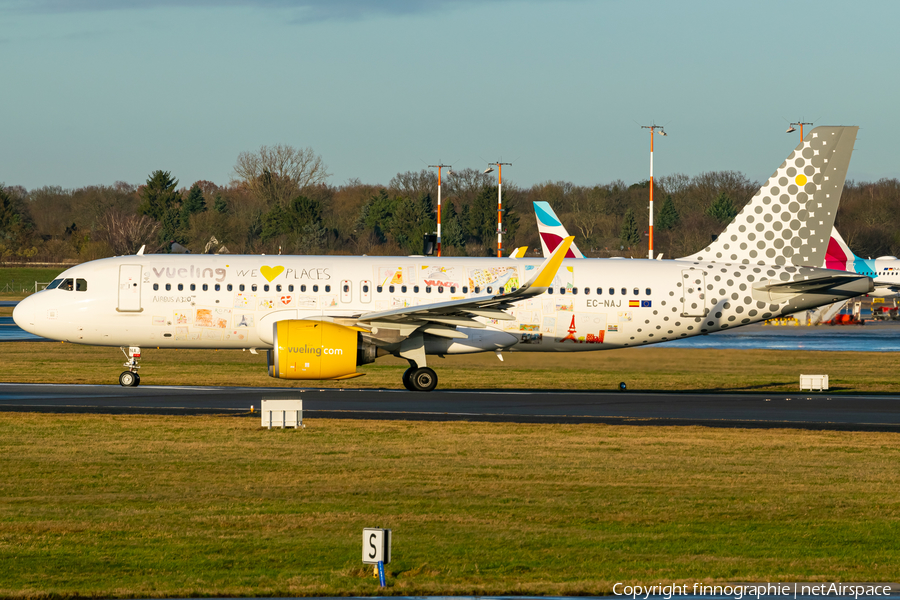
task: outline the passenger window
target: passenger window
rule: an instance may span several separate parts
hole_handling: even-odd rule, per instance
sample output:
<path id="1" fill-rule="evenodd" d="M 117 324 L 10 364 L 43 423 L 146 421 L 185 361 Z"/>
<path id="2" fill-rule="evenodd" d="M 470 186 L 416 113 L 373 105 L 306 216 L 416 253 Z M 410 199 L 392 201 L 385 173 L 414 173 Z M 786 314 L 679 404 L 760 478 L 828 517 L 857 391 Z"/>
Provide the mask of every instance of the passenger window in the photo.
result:
<path id="1" fill-rule="evenodd" d="M 256 292 L 257 290 L 257 284 L 252 284 L 251 287 L 251 291 Z"/>
<path id="2" fill-rule="evenodd" d="M 560 295 L 565 295 L 566 291 L 566 288 L 564 287 L 560 287 L 559 290 Z"/>
<path id="3" fill-rule="evenodd" d="M 589 295 L 590 293 L 590 288 L 586 287 L 584 289 L 584 293 L 585 295 Z"/>
<path id="4" fill-rule="evenodd" d="M 621 295 L 626 296 L 627 294 L 627 289 L 625 288 L 621 288 Z"/>
<path id="5" fill-rule="evenodd" d="M 493 288 L 492 286 L 488 286 L 486 289 L 486 292 L 489 294 L 493 293 Z"/>
<path id="6" fill-rule="evenodd" d="M 318 285 L 313 285 L 312 287 L 312 291 L 314 292 L 318 292 Z"/>
<path id="7" fill-rule="evenodd" d="M 239 284 L 239 288 L 238 288 L 240 292 L 246 291 L 245 290 L 245 285 L 243 284 Z"/>
<path id="8" fill-rule="evenodd" d="M 547 290 L 547 294 L 553 294 L 553 288 L 551 287 L 550 286 Z"/>
<path id="9" fill-rule="evenodd" d="M 154 283 L 153 285 L 153 289 L 154 291 L 158 291 L 159 287 L 159 285 L 158 283 Z"/>
<path id="10" fill-rule="evenodd" d="M 464 294 L 468 294 L 468 286 L 463 286 L 462 289 L 462 293 Z"/>
<path id="11" fill-rule="evenodd" d="M 419 293 L 420 288 L 416 284 L 413 289 L 414 293 Z"/>
<path id="12" fill-rule="evenodd" d="M 639 290 L 638 288 L 634 288 L 633 291 L 633 295 L 635 295 L 635 296 L 639 295 Z"/>
<path id="13" fill-rule="evenodd" d="M 407 287 L 408 286 L 405 285 L 401 286 L 401 291 L 402 293 L 406 293 L 407 291 Z"/>
<path id="14" fill-rule="evenodd" d="M 475 286 L 474 289 L 474 293 L 478 294 L 479 292 L 480 294 L 480 286 Z"/>
<path id="15" fill-rule="evenodd" d="M 346 283 L 343 287 L 343 291 L 344 293 L 348 293 L 350 290 L 349 285 L 346 285 Z"/>
<path id="16" fill-rule="evenodd" d="M 231 292 L 233 289 L 233 288 L 232 284 L 227 284 L 227 291 Z"/>
<path id="17" fill-rule="evenodd" d="M 282 287 L 279 283 L 277 286 L 276 284 L 276 292 L 280 292 L 282 291 Z"/>
<path id="18" fill-rule="evenodd" d="M 378 293 L 382 293 L 383 292 L 383 288 L 382 286 L 378 286 L 377 285 L 376 290 Z"/>
<path id="19" fill-rule="evenodd" d="M 425 288 L 425 292 L 427 293 L 431 293 L 431 286 L 426 286 Z"/>
<path id="20" fill-rule="evenodd" d="M 180 282 L 177 286 L 178 291 L 183 291 L 183 284 L 180 284 Z"/>
<path id="21" fill-rule="evenodd" d="M 573 286 L 572 293 L 573 294 L 577 294 L 577 288 L 574 288 Z"/>
<path id="22" fill-rule="evenodd" d="M 444 291 L 444 290 L 443 286 L 438 286 L 437 291 L 439 293 L 443 293 Z"/>
<path id="23" fill-rule="evenodd" d="M 202 290 L 204 291 L 208 291 L 208 284 L 202 284 Z"/>
<path id="24" fill-rule="evenodd" d="M 56 279 L 49 283 L 48 285 L 45 289 L 51 290 L 57 288 L 60 284 L 62 281 L 62 279 Z"/>
<path id="25" fill-rule="evenodd" d="M 171 291 L 171 284 L 167 284 L 169 283 L 165 284 L 165 290 L 167 291 Z"/>
<path id="26" fill-rule="evenodd" d="M 192 283 L 191 285 L 190 283 L 190 289 L 191 291 L 195 291 L 196 289 L 196 285 Z"/>
<path id="27" fill-rule="evenodd" d="M 301 293 L 302 292 L 306 292 L 306 285 L 304 284 L 302 284 L 300 288 Z"/>
<path id="28" fill-rule="evenodd" d="M 614 295 L 615 293 L 615 289 L 613 288 L 609 288 L 609 295 Z"/>
<path id="29" fill-rule="evenodd" d="M 451 286 L 450 289 L 450 293 L 452 294 L 456 292 L 456 290 L 455 286 Z"/>
<path id="30" fill-rule="evenodd" d="M 596 291 L 597 295 L 602 295 L 603 292 L 602 288 L 598 287 Z"/>
<path id="31" fill-rule="evenodd" d="M 86 280 L 82 279 L 76 279 L 76 291 L 87 291 L 87 284 Z"/>
<path id="32" fill-rule="evenodd" d="M 363 293 L 368 293 L 369 291 L 369 286 L 367 285 L 363 285 L 362 289 Z"/>
<path id="33" fill-rule="evenodd" d="M 221 287 L 219 283 L 215 284 L 215 291 L 221 291 Z"/>
<path id="34" fill-rule="evenodd" d="M 330 285 L 325 285 L 325 292 L 330 292 L 331 290 L 331 289 Z"/>
<path id="35" fill-rule="evenodd" d="M 390 285 L 388 289 L 390 293 L 394 293 L 395 291 L 395 287 L 394 285 Z"/>
<path id="36" fill-rule="evenodd" d="M 265 292 L 269 292 L 270 288 L 271 287 L 267 284 L 266 283 L 263 287 L 263 291 Z"/>
<path id="37" fill-rule="evenodd" d="M 650 288 L 646 288 L 645 290 L 645 294 L 648 296 L 651 295 L 651 290 Z"/>
<path id="38" fill-rule="evenodd" d="M 289 292 L 293 292 L 294 290 L 294 286 L 295 285 L 292 284 L 288 285 L 288 290 Z"/>

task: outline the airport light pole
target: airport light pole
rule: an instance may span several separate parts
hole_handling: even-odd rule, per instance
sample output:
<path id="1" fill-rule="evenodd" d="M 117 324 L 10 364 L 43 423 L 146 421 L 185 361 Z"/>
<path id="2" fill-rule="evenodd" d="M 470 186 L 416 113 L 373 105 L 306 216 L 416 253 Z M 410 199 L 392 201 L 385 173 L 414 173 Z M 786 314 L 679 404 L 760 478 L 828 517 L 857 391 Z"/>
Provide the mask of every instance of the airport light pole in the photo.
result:
<path id="1" fill-rule="evenodd" d="M 435 165 L 429 165 L 429 168 L 438 168 L 438 185 L 437 208 L 437 237 L 436 241 L 437 251 L 437 256 L 441 257 L 441 215 L 442 211 L 441 196 L 441 171 L 443 167 L 449 167 L 452 165 L 440 164 Z M 448 175 L 453 172 L 451 170 Z"/>
<path id="2" fill-rule="evenodd" d="M 653 164 L 654 142 L 654 133 L 658 131 L 661 136 L 666 136 L 663 126 L 654 125 L 647 126 L 640 126 L 644 129 L 650 129 L 650 170 L 649 189 L 649 246 L 648 250 L 650 259 L 654 259 L 653 238 L 654 221 L 653 198 Z"/>
<path id="3" fill-rule="evenodd" d="M 795 123 L 790 123 L 789 127 L 786 131 L 786 133 L 791 133 L 796 131 L 795 126 L 799 126 L 801 135 L 801 142 L 804 139 L 803 130 L 804 125 L 814 125 L 810 122 L 797 122 Z"/>
<path id="4" fill-rule="evenodd" d="M 506 163 L 497 161 L 499 162 L 490 163 L 488 168 L 483 172 L 486 174 L 493 172 L 493 166 L 496 166 L 498 170 L 498 189 L 497 236 L 497 257 L 503 257 L 502 250 L 502 166 L 512 166 L 512 163 Z"/>

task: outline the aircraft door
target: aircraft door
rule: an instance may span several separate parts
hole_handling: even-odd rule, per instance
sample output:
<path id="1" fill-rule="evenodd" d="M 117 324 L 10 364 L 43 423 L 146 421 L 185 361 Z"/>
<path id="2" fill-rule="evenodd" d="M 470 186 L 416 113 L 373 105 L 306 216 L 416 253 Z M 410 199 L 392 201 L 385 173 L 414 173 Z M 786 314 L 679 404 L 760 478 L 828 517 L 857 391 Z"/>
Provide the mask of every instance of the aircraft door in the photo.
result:
<path id="1" fill-rule="evenodd" d="M 371 301 L 372 293 L 372 282 L 369 280 L 364 280 L 360 282 L 360 296 L 361 302 L 365 303 L 369 303 Z"/>
<path id="2" fill-rule="evenodd" d="M 682 316 L 689 317 L 704 317 L 707 313 L 706 305 L 705 272 L 697 269 L 686 269 L 682 271 L 682 282 L 683 304 Z"/>
<path id="3" fill-rule="evenodd" d="M 352 291 L 351 282 L 348 280 L 342 280 L 341 283 L 341 303 L 350 303 L 352 300 Z"/>
<path id="4" fill-rule="evenodd" d="M 120 312 L 141 312 L 141 283 L 142 265 L 121 265 L 119 271 L 118 294 L 118 306 L 117 310 Z"/>

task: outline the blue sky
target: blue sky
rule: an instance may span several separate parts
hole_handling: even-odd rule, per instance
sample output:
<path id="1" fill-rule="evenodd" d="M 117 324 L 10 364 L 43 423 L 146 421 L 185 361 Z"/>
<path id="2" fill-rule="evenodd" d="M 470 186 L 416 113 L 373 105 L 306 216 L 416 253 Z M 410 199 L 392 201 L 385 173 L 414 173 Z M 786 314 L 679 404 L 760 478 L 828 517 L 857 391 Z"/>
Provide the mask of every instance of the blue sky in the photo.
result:
<path id="1" fill-rule="evenodd" d="M 523 187 L 552 179 L 588 184 L 647 179 L 649 136 L 638 124 L 663 123 L 670 136 L 656 141 L 655 175 L 734 169 L 760 180 L 770 175 L 800 139 L 784 133 L 789 121 L 861 126 L 849 177 L 865 180 L 900 176 L 897 151 L 900 123 L 894 118 L 900 80 L 896 75 L 900 2 L 769 1 L 731 2 L 598 0 L 594 1 L 291 0 L 247 1 L 0 0 L 0 183 L 25 186 L 142 183 L 153 169 L 169 170 L 186 185 L 201 178 L 227 184 L 239 152 L 279 143 L 313 148 L 329 167 L 334 185 L 355 177 L 367 183 L 386 183 L 398 172 L 420 169 L 439 160 L 457 167 L 483 167 L 488 160 L 512 161 L 503 176 Z"/>

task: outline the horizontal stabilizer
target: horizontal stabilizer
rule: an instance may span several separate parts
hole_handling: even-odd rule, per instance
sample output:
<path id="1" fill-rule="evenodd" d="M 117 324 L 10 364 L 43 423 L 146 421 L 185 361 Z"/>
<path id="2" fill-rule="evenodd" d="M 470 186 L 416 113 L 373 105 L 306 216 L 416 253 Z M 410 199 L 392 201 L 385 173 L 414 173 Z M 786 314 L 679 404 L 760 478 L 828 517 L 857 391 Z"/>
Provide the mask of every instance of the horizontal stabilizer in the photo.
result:
<path id="1" fill-rule="evenodd" d="M 846 275 L 833 275 L 816 278 L 782 282 L 764 281 L 757 283 L 753 288 L 753 297 L 759 300 L 770 301 L 781 301 L 788 297 L 803 294 L 824 294 L 847 298 L 862 295 L 870 292 L 875 288 L 870 277 L 850 274 Z"/>

